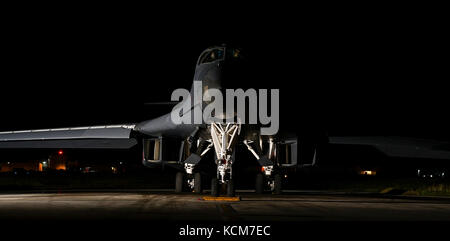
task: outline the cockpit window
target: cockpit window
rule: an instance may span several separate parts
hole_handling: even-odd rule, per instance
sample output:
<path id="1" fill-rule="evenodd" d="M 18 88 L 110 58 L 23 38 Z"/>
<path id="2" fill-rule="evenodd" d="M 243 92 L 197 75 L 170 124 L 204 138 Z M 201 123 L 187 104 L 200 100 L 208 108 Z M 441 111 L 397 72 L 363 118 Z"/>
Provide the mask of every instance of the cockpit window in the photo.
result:
<path id="1" fill-rule="evenodd" d="M 239 58 L 240 56 L 240 50 L 238 49 L 233 49 L 233 57 L 235 58 Z"/>
<path id="2" fill-rule="evenodd" d="M 242 54 L 240 49 L 235 48 L 231 48 L 227 50 L 227 55 L 229 60 L 234 61 L 240 61 L 244 59 L 244 56 Z"/>
<path id="3" fill-rule="evenodd" d="M 201 64 L 213 62 L 219 60 L 223 60 L 224 56 L 224 52 L 223 48 L 219 48 L 217 49 L 213 49 L 209 51 L 204 52 L 202 56 L 200 57 L 198 65 L 199 64 Z"/>

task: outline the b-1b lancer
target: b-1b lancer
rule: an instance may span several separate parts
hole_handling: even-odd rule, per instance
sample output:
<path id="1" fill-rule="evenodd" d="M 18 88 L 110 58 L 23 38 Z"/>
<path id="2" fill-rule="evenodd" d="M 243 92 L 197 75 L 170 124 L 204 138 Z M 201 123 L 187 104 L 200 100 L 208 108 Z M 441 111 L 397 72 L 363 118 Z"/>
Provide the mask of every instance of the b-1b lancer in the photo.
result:
<path id="1" fill-rule="evenodd" d="M 254 158 L 260 166 L 256 175 L 256 192 L 260 193 L 269 189 L 275 193 L 281 193 L 282 177 L 282 169 L 286 167 L 295 166 L 297 158 L 297 141 L 296 137 L 282 139 L 274 132 L 263 136 L 261 130 L 262 126 L 254 123 L 248 124 L 241 122 L 234 112 L 231 118 L 225 114 L 215 113 L 214 117 L 223 116 L 221 121 L 203 122 L 196 122 L 195 111 L 202 112 L 212 100 L 205 101 L 203 97 L 208 90 L 217 90 L 225 94 L 225 88 L 232 82 L 239 82 L 239 72 L 240 64 L 244 58 L 240 49 L 228 47 L 224 45 L 208 48 L 200 54 L 195 69 L 194 82 L 190 91 L 190 96 L 181 100 L 171 113 L 166 114 L 157 118 L 134 124 L 31 130 L 0 132 L 0 148 L 38 148 L 103 149 L 127 149 L 141 143 L 143 147 L 143 164 L 148 167 L 171 166 L 180 170 L 176 175 L 175 186 L 176 192 L 189 191 L 202 192 L 204 175 L 211 176 L 211 193 L 215 196 L 219 195 L 221 190 L 220 186 L 226 187 L 226 195 L 235 196 L 234 174 L 235 162 L 247 160 L 240 160 L 236 153 L 236 145 L 243 146 Z M 178 117 L 190 121 L 178 123 L 173 121 L 173 112 L 181 110 Z M 314 164 L 316 156 L 312 148 L 311 163 Z M 215 170 L 201 168 L 213 164 Z M 274 108 L 271 113 L 276 113 Z M 200 95 L 200 101 L 196 99 Z"/>
<path id="2" fill-rule="evenodd" d="M 211 195 L 216 196 L 225 189 L 228 196 L 235 196 L 235 169 L 253 163 L 259 166 L 254 173 L 256 192 L 270 191 L 275 194 L 281 193 L 283 173 L 290 168 L 310 167 L 316 165 L 323 149 L 324 144 L 341 144 L 382 146 L 381 150 L 388 155 L 399 156 L 409 156 L 421 150 L 422 158 L 450 158 L 449 151 L 438 150 L 424 142 L 415 142 L 410 145 L 404 145 L 402 141 L 394 141 L 381 138 L 360 137 L 356 138 L 322 137 L 309 139 L 298 135 L 293 131 L 288 134 L 274 131 L 265 133 L 268 124 L 277 127 L 278 123 L 267 123 L 269 122 L 254 123 L 249 115 L 256 112 L 250 103 L 249 111 L 242 116 L 228 112 L 224 113 L 215 109 L 213 121 L 204 121 L 202 113 L 199 121 L 195 112 L 203 113 L 212 102 L 212 98 L 203 98 L 209 94 L 226 93 L 228 88 L 246 78 L 240 75 L 245 58 L 239 49 L 226 46 L 216 46 L 204 50 L 197 60 L 192 88 L 171 112 L 157 118 L 133 124 L 33 130 L 0 132 L 0 148 L 6 149 L 25 148 L 38 148 L 47 149 L 56 148 L 79 149 L 128 149 L 139 144 L 142 145 L 143 165 L 150 167 L 169 166 L 178 169 L 175 181 L 175 192 L 193 191 L 201 194 L 204 184 L 205 176 L 211 177 Z M 276 113 L 278 106 L 271 106 L 271 114 Z M 178 119 L 182 122 L 174 121 L 174 114 Z M 248 155 L 241 156 L 244 150 Z M 241 119 L 248 119 L 249 124 Z M 236 151 L 239 147 L 241 151 Z"/>

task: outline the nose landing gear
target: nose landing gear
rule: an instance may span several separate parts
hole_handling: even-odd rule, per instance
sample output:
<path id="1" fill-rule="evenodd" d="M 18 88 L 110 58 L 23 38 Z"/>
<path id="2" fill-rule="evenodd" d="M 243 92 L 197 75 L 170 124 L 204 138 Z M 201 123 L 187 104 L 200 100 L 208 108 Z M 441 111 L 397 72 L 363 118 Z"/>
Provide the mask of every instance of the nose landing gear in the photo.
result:
<path id="1" fill-rule="evenodd" d="M 219 186 L 226 186 L 226 190 L 227 196 L 231 197 L 235 196 L 235 188 L 233 179 L 233 175 L 234 149 L 235 144 L 238 136 L 240 132 L 240 124 L 228 123 L 224 124 L 218 123 L 211 123 L 211 135 L 214 146 L 217 159 L 216 161 L 217 169 L 216 178 L 213 178 L 212 183 L 211 192 L 212 196 L 217 196 L 220 194 L 220 190 Z"/>

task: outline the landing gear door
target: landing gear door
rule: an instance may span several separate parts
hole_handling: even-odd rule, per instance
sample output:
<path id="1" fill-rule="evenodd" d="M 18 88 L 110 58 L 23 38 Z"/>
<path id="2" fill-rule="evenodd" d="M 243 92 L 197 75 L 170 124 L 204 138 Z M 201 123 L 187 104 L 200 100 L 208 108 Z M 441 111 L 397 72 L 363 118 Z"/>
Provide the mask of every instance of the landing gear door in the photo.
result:
<path id="1" fill-rule="evenodd" d="M 143 142 L 143 161 L 148 163 L 151 164 L 160 164 L 162 161 L 162 138 L 151 138 L 149 139 L 144 139 Z"/>
<path id="2" fill-rule="evenodd" d="M 183 147 L 183 142 L 179 140 L 159 137 L 160 138 L 149 138 L 143 140 L 143 161 L 144 165 L 148 166 L 152 166 L 162 164 L 175 164 L 179 162 L 180 155 L 180 151 Z"/>
<path id="3" fill-rule="evenodd" d="M 286 167 L 296 166 L 297 164 L 297 139 L 288 139 L 281 142 L 280 143 L 278 148 L 279 158 L 279 162 L 281 166 Z"/>
<path id="4" fill-rule="evenodd" d="M 311 167 L 316 165 L 317 163 L 318 152 L 317 151 L 317 143 L 308 139 L 304 140 L 300 140 L 299 143 L 299 154 L 298 158 L 299 162 L 299 166 L 304 167 Z"/>

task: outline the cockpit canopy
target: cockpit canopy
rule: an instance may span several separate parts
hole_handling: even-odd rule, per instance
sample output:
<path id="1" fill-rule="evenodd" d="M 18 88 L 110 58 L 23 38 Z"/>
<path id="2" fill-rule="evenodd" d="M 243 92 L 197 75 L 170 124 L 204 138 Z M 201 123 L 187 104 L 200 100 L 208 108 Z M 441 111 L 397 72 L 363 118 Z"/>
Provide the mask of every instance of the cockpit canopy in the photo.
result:
<path id="1" fill-rule="evenodd" d="M 213 62 L 218 61 L 225 60 L 225 58 L 233 59 L 237 59 L 241 57 L 241 54 L 239 49 L 230 48 L 224 47 L 214 47 L 206 50 L 202 53 L 198 60 L 197 65 L 199 65 Z"/>

